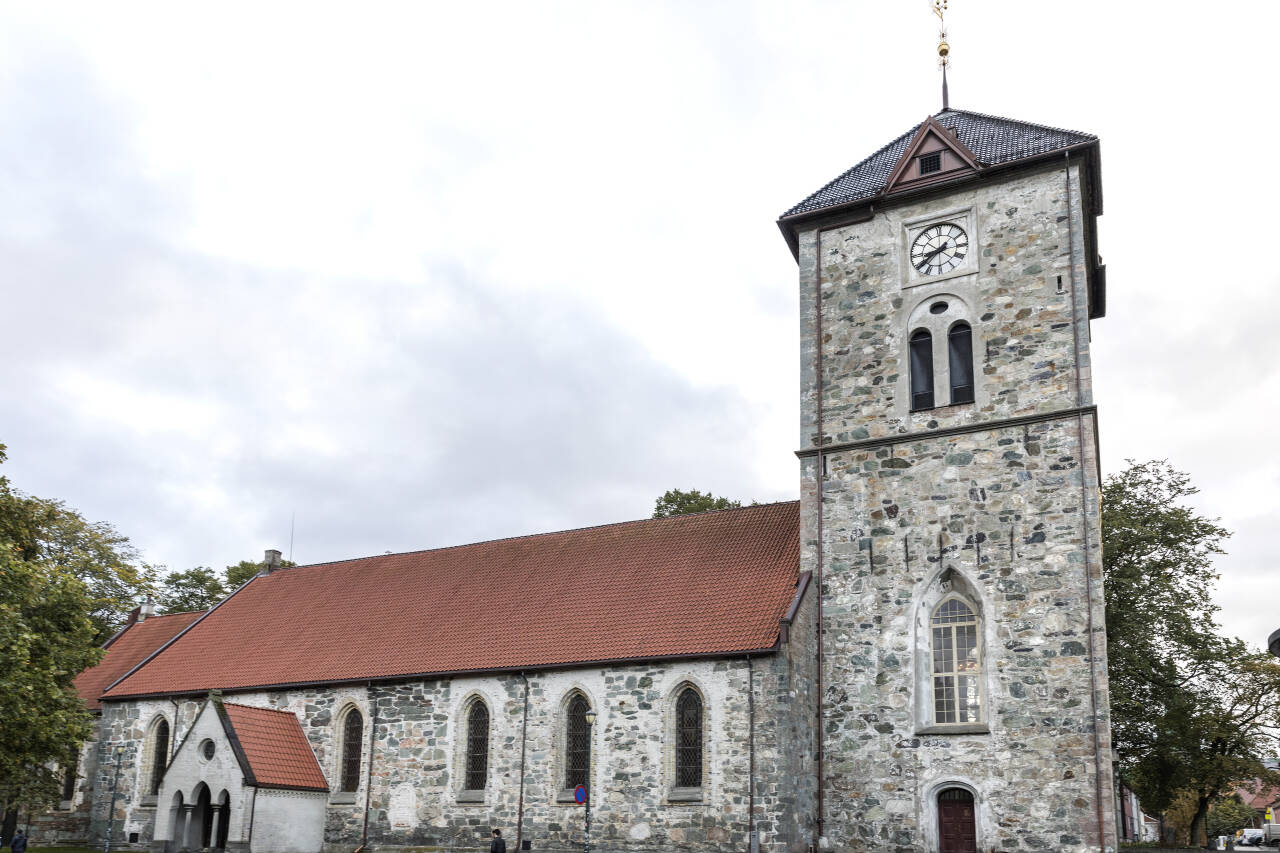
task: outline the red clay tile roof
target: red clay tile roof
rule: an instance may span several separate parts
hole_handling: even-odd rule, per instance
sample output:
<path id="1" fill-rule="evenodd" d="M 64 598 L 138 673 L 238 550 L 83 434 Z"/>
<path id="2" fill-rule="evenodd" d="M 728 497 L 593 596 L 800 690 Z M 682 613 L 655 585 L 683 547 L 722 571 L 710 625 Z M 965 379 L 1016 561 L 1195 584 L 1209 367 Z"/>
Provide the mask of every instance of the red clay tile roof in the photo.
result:
<path id="1" fill-rule="evenodd" d="M 1236 793 L 1244 804 L 1256 810 L 1265 810 L 1280 801 L 1280 788 L 1264 788 L 1256 779 L 1252 784 L 1247 783 L 1237 786 Z"/>
<path id="2" fill-rule="evenodd" d="M 105 689 L 178 633 L 203 615 L 203 611 L 197 611 L 152 617 L 142 622 L 131 624 L 110 641 L 104 656 L 98 664 L 80 673 L 74 681 L 77 692 L 92 711 L 102 708 L 99 698 Z"/>
<path id="3" fill-rule="evenodd" d="M 634 658 L 699 657 L 768 649 L 776 644 L 780 622 L 795 592 L 798 577 L 799 503 L 788 502 L 664 519 L 639 521 L 432 550 L 285 569 L 253 580 L 144 666 L 107 691 L 108 698 L 241 689 L 267 686 L 553 666 Z"/>
<path id="4" fill-rule="evenodd" d="M 223 707 L 242 751 L 249 765 L 250 776 L 256 786 L 267 787 L 328 791 L 328 785 L 312 749 L 295 715 L 290 712 L 225 703 Z"/>

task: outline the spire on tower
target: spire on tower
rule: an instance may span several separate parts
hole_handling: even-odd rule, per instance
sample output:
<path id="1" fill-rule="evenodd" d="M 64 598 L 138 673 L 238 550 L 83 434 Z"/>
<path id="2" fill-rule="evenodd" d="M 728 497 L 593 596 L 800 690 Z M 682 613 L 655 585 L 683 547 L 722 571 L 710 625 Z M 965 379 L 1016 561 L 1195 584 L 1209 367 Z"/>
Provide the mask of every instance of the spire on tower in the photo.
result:
<path id="1" fill-rule="evenodd" d="M 943 110 L 949 109 L 949 99 L 947 81 L 947 69 L 949 65 L 949 46 L 945 26 L 945 14 L 948 4 L 948 0 L 932 0 L 932 9 L 939 19 L 940 25 L 938 50 L 939 64 L 942 70 L 942 86 Z"/>

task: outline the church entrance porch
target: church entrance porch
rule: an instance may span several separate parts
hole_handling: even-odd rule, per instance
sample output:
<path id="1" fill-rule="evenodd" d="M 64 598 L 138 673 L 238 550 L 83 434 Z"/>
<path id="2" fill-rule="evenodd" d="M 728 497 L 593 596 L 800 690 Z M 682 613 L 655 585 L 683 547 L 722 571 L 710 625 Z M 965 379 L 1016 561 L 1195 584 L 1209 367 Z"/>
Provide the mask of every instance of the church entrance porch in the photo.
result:
<path id="1" fill-rule="evenodd" d="M 970 791 L 960 788 L 948 788 L 938 794 L 938 809 L 940 853 L 977 853 L 976 832 L 973 795 Z"/>

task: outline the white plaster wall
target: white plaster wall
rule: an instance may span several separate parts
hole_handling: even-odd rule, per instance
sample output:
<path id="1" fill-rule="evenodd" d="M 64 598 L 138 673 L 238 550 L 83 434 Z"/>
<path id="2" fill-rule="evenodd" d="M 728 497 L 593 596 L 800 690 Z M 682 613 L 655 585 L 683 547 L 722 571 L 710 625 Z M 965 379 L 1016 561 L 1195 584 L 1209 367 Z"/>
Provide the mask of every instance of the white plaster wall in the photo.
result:
<path id="1" fill-rule="evenodd" d="M 213 804 L 217 804 L 223 791 L 227 792 L 231 806 L 228 828 L 228 843 L 246 840 L 249 792 L 245 785 L 243 773 L 226 736 L 216 711 L 211 704 L 207 704 L 187 734 L 164 777 L 158 796 L 156 829 L 153 838 L 158 841 L 171 839 L 171 810 L 176 792 L 181 791 L 185 803 L 195 803 L 195 791 L 201 781 L 209 787 Z M 216 745 L 213 757 L 207 760 L 200 754 L 199 745 L 207 738 Z"/>
<path id="2" fill-rule="evenodd" d="M 254 805 L 254 823 L 250 849 L 251 853 L 317 853 L 323 847 L 326 799 L 326 795 L 321 793 L 260 789 Z"/>

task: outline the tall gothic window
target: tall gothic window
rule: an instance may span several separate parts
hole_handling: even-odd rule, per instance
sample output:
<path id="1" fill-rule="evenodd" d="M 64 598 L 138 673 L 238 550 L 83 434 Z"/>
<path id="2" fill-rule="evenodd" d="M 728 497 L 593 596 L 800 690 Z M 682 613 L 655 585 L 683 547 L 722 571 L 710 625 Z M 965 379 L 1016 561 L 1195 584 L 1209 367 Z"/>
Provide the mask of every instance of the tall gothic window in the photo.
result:
<path id="1" fill-rule="evenodd" d="M 167 719 L 161 716 L 152 724 L 151 731 L 144 748 L 143 768 L 149 774 L 145 788 L 147 794 L 153 796 L 158 794 L 167 767 L 170 744 L 170 728 Z"/>
<path id="2" fill-rule="evenodd" d="M 959 598 L 951 597 L 941 602 L 934 610 L 931 619 L 931 635 L 934 712 L 934 722 L 938 724 L 980 722 L 980 687 L 981 665 L 979 650 L 978 621 L 973 609 Z"/>
<path id="3" fill-rule="evenodd" d="M 911 405 L 912 410 L 930 409 L 934 407 L 932 344 L 932 337 L 929 331 L 920 329 L 911 334 L 909 346 Z"/>
<path id="4" fill-rule="evenodd" d="M 339 791 L 344 792 L 356 792 L 359 786 L 362 752 L 363 728 L 363 719 L 361 713 L 352 707 L 343 718 L 342 727 L 342 737 L 340 766 L 339 771 L 340 778 Z"/>
<path id="5" fill-rule="evenodd" d="M 703 704 L 701 698 L 693 687 L 686 687 L 679 695 L 676 704 L 676 720 L 675 783 L 678 788 L 700 788 L 702 784 L 703 744 L 702 720 L 703 716 Z"/>
<path id="6" fill-rule="evenodd" d="M 565 788 L 574 788 L 579 785 L 587 785 L 590 761 L 590 749 L 589 728 L 586 718 L 590 705 L 581 693 L 574 695 L 568 705 L 566 717 L 565 744 Z"/>
<path id="7" fill-rule="evenodd" d="M 488 763 L 489 741 L 489 713 L 484 701 L 477 700 L 472 703 L 467 716 L 467 724 L 465 788 L 469 790 L 482 790 L 486 787 Z"/>
<path id="8" fill-rule="evenodd" d="M 948 334 L 949 368 L 951 392 L 950 404 L 970 403 L 974 401 L 974 381 L 971 328 L 967 323 L 957 322 L 950 330 Z"/>

